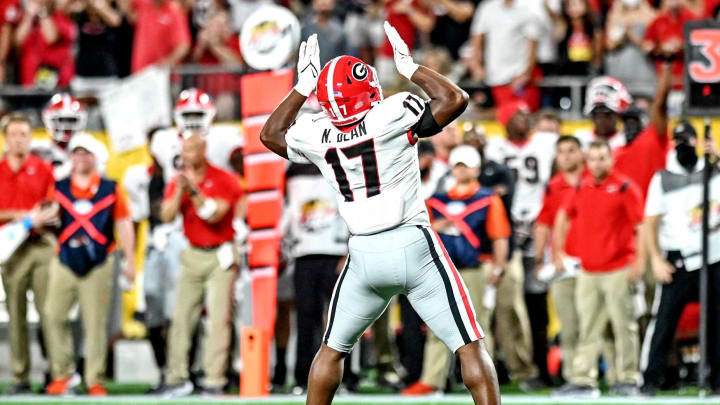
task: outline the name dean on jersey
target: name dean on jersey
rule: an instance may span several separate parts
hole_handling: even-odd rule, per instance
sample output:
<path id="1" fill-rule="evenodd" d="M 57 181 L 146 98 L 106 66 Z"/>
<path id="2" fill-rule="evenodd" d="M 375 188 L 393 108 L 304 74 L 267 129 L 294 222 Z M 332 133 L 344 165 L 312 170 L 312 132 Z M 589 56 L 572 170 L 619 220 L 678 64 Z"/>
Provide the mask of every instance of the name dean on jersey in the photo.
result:
<path id="1" fill-rule="evenodd" d="M 337 132 L 336 137 L 336 143 L 348 141 L 367 135 L 367 133 L 364 121 L 361 121 L 358 125 L 349 132 L 345 133 L 343 132 Z M 323 130 L 321 141 L 324 144 L 332 142 L 330 136 L 332 131 L 329 127 Z"/>

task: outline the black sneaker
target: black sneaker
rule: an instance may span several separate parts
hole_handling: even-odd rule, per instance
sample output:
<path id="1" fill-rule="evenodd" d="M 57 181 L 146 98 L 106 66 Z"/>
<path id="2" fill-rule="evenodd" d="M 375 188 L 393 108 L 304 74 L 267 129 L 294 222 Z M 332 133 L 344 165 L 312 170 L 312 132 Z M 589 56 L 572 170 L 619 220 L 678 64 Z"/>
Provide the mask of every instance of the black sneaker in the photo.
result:
<path id="1" fill-rule="evenodd" d="M 582 385 L 576 384 L 568 383 L 552 391 L 552 396 L 557 397 L 571 397 L 594 398 L 600 398 L 600 390 L 596 388 L 589 385 Z"/>
<path id="2" fill-rule="evenodd" d="M 8 396 L 23 395 L 27 395 L 32 394 L 29 383 L 16 383 L 11 385 L 5 390 L 3 394 Z"/>
<path id="3" fill-rule="evenodd" d="M 548 388 L 547 384 L 543 380 L 537 377 L 522 381 L 518 384 L 520 391 L 527 392 L 536 391 Z"/>
<path id="4" fill-rule="evenodd" d="M 149 388 L 146 392 L 145 390 L 145 394 L 150 395 L 158 395 L 163 393 L 166 389 L 167 388 L 165 384 L 159 384 L 159 385 Z"/>
<path id="5" fill-rule="evenodd" d="M 222 387 L 204 387 L 200 390 L 200 394 L 203 396 L 221 396 L 225 394 L 225 393 Z"/>
<path id="6" fill-rule="evenodd" d="M 619 383 L 610 387 L 610 394 L 613 395 L 628 397 L 629 396 L 638 396 L 640 393 L 640 391 L 636 384 L 630 383 Z"/>
<path id="7" fill-rule="evenodd" d="M 654 385 L 650 384 L 645 384 L 647 385 L 643 385 L 640 389 L 640 395 L 650 397 L 655 396 L 658 390 L 658 387 Z"/>

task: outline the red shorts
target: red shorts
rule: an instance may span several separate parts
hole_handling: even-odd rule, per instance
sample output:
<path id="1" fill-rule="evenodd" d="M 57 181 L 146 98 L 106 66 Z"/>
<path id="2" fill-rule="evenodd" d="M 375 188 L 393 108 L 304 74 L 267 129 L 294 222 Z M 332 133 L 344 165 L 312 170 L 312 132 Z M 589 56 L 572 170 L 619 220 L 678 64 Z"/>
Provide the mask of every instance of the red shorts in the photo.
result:
<path id="1" fill-rule="evenodd" d="M 531 111 L 538 111 L 540 104 L 540 89 L 534 85 L 529 85 L 517 92 L 513 90 L 509 84 L 507 85 L 497 86 L 491 87 L 491 92 L 496 108 L 498 108 L 505 103 L 521 100 L 527 104 Z"/>

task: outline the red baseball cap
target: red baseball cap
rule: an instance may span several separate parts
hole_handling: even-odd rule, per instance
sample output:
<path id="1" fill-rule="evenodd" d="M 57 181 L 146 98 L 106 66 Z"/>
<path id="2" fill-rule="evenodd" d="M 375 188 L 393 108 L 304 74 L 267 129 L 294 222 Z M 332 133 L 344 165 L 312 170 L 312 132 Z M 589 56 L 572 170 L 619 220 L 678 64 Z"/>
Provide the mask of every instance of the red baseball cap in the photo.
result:
<path id="1" fill-rule="evenodd" d="M 496 118 L 503 126 L 507 126 L 507 124 L 513 116 L 517 113 L 521 111 L 528 113 L 530 112 L 529 105 L 528 107 L 527 103 L 521 100 L 518 100 L 505 103 L 500 105 L 496 112 Z"/>

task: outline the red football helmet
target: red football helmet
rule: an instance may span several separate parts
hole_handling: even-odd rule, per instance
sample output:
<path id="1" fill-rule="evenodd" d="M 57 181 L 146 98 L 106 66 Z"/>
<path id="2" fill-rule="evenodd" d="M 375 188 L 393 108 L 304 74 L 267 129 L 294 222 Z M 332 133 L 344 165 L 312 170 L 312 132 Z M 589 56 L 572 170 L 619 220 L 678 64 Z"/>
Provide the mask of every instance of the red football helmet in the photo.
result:
<path id="1" fill-rule="evenodd" d="M 188 130 L 209 130 L 216 113 L 216 108 L 211 98 L 205 91 L 195 88 L 191 88 L 182 91 L 179 96 L 174 111 L 174 118 L 180 132 Z"/>
<path id="2" fill-rule="evenodd" d="M 43 112 L 43 121 L 47 130 L 55 141 L 61 143 L 68 143 L 72 137 L 76 133 L 85 129 L 87 118 L 87 112 L 81 102 L 73 97 L 66 93 L 58 93 L 53 96 L 46 107 Z"/>
<path id="3" fill-rule="evenodd" d="M 319 104 L 335 126 L 344 126 L 354 124 L 365 116 L 372 106 L 383 99 L 382 92 L 375 69 L 357 58 L 345 55 L 333 59 L 327 63 L 319 75 L 316 92 Z"/>

